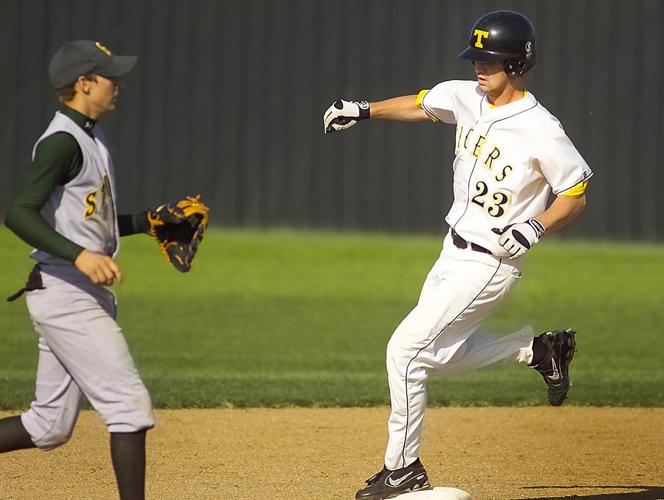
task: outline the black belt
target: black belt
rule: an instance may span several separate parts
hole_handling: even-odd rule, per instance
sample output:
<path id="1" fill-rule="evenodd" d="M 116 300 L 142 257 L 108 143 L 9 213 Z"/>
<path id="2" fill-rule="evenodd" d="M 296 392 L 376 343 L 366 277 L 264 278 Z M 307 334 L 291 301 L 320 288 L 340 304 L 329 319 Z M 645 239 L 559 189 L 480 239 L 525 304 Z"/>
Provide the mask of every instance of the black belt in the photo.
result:
<path id="1" fill-rule="evenodd" d="M 463 238 L 451 227 L 451 234 L 453 243 L 456 247 L 462 249 L 466 249 L 469 245 L 471 250 L 491 255 L 493 254 L 487 249 L 481 246 L 471 242 L 467 241 Z"/>

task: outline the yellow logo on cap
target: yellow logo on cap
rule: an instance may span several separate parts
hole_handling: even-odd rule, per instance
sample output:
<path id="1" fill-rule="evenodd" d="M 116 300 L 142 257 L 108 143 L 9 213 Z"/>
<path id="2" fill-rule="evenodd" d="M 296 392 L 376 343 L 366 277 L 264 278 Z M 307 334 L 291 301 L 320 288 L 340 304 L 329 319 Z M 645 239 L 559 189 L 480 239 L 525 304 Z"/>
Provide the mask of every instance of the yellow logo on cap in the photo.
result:
<path id="1" fill-rule="evenodd" d="M 112 52 L 105 46 L 101 43 L 100 42 L 96 42 L 95 44 L 98 49 L 103 52 L 108 56 L 112 56 Z"/>
<path id="2" fill-rule="evenodd" d="M 478 48 L 484 48 L 483 43 L 483 39 L 488 38 L 490 32 L 477 29 L 474 30 L 474 35 L 476 38 L 475 47 Z"/>

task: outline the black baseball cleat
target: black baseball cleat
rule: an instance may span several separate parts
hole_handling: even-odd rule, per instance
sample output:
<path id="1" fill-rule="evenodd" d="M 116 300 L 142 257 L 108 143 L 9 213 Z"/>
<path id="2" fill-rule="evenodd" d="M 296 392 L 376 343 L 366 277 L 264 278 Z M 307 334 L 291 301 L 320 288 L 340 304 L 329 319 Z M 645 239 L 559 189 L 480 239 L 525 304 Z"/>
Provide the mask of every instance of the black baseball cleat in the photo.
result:
<path id="1" fill-rule="evenodd" d="M 419 459 L 406 467 L 395 470 L 390 470 L 385 467 L 379 472 L 367 480 L 366 479 L 367 486 L 356 493 L 355 500 L 377 500 L 390 499 L 405 493 L 432 489 L 428 479 L 427 473 Z"/>
<path id="2" fill-rule="evenodd" d="M 530 365 L 542 375 L 547 386 L 549 403 L 553 406 L 558 406 L 562 405 L 567 396 L 568 391 L 570 387 L 569 366 L 574 356 L 576 345 L 575 339 L 576 331 L 569 329 L 564 330 L 555 330 L 545 332 L 535 338 L 535 342 L 539 342 L 546 348 L 546 353 L 542 361 L 535 365 Z"/>

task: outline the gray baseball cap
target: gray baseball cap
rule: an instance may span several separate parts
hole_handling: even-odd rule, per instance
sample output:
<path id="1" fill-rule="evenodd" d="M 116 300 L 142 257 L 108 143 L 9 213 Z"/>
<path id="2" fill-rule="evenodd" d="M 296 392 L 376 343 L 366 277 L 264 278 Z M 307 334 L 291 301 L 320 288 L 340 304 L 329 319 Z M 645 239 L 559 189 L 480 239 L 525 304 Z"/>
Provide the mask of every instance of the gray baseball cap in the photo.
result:
<path id="1" fill-rule="evenodd" d="M 79 76 L 93 72 L 103 77 L 116 78 L 128 73 L 137 62 L 137 56 L 129 56 L 115 55 L 105 46 L 101 43 L 90 40 L 73 40 L 65 43 L 52 57 L 49 66 L 50 79 L 53 87 L 57 89 L 65 87 L 75 82 Z"/>

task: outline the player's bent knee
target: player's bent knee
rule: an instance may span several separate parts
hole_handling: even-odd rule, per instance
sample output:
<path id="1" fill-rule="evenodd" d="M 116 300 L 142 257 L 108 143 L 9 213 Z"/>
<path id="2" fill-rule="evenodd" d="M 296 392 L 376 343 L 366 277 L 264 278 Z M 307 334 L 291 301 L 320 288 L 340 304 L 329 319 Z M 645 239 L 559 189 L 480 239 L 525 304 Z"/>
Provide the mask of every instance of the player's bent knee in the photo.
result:
<path id="1" fill-rule="evenodd" d="M 72 435 L 74 426 L 62 425 L 62 423 L 57 423 L 41 435 L 37 436 L 31 434 L 32 439 L 36 447 L 44 451 L 49 451 L 58 447 L 68 442 Z"/>
<path id="2" fill-rule="evenodd" d="M 26 431 L 30 436 L 36 447 L 44 451 L 49 451 L 68 442 L 72 435 L 78 414 L 78 410 L 61 409 L 57 414 L 50 412 L 36 411 L 33 407 L 21 416 L 21 421 Z"/>
<path id="3" fill-rule="evenodd" d="M 130 398 L 118 404 L 116 408 L 112 408 L 109 415 L 102 415 L 106 423 L 108 431 L 121 433 L 136 432 L 151 429 L 155 425 L 151 399 L 146 389 L 132 395 Z"/>
<path id="4" fill-rule="evenodd" d="M 413 357 L 413 352 L 407 347 L 398 342 L 394 342 L 394 337 L 388 344 L 386 352 L 386 366 L 388 374 L 391 377 L 403 375 L 409 360 Z"/>
<path id="5" fill-rule="evenodd" d="M 33 439 L 33 441 L 38 448 L 43 451 L 49 451 L 54 449 L 68 442 L 71 437 L 72 433 L 60 432 L 62 433 L 49 433 L 43 436 L 38 439 Z"/>
<path id="6" fill-rule="evenodd" d="M 410 359 L 417 350 L 404 341 L 399 337 L 394 334 L 388 343 L 386 350 L 386 358 L 388 363 L 393 362 L 399 363 L 405 360 Z"/>

